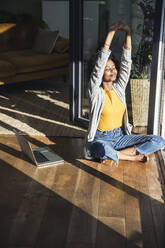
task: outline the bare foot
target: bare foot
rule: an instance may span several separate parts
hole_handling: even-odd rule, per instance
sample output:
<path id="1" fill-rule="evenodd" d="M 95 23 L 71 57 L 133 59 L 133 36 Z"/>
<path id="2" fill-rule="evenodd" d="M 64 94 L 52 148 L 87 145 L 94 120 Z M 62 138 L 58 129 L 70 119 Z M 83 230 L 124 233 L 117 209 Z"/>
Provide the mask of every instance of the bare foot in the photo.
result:
<path id="1" fill-rule="evenodd" d="M 149 160 L 149 156 L 148 156 L 144 154 L 138 154 L 140 155 L 131 156 L 133 157 L 133 161 L 146 162 Z"/>
<path id="2" fill-rule="evenodd" d="M 118 163 L 114 161 L 109 159 L 106 159 L 102 161 L 101 164 L 101 168 L 103 171 L 107 171 L 112 169 L 118 167 Z"/>
<path id="3" fill-rule="evenodd" d="M 128 155 L 120 151 L 117 151 L 118 156 L 119 160 L 123 160 L 134 161 L 145 162 L 149 160 L 149 156 L 144 154 L 132 155 Z"/>

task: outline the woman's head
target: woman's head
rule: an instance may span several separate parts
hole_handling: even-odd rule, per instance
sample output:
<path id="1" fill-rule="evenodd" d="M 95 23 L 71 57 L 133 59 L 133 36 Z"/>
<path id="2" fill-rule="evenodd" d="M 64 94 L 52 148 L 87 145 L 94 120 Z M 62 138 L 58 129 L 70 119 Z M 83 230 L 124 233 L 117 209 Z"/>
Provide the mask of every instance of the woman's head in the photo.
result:
<path id="1" fill-rule="evenodd" d="M 112 82 L 116 80 L 118 71 L 116 67 L 116 65 L 113 59 L 109 58 L 106 64 L 104 71 L 103 78 L 103 82 Z"/>

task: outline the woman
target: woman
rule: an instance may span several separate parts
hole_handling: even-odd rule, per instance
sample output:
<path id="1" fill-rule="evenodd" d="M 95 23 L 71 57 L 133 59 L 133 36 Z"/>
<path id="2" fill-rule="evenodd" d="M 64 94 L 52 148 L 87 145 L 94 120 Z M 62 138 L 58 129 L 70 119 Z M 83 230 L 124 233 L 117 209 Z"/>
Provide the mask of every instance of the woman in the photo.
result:
<path id="1" fill-rule="evenodd" d="M 129 27 L 124 22 L 120 22 L 111 26 L 110 30 L 105 40 L 104 46 L 101 50 L 90 78 L 89 87 L 90 117 L 89 122 L 89 126 L 86 138 L 85 147 L 85 158 L 90 159 L 99 159 L 104 164 L 109 165 L 113 161 L 118 162 L 118 160 L 122 160 L 139 161 L 144 162 L 148 160 L 148 155 L 164 147 L 165 147 L 165 141 L 162 137 L 154 135 L 132 135 L 131 132 L 132 126 L 129 124 L 128 119 L 127 109 L 125 95 L 125 90 L 129 79 L 131 67 L 131 36 Z M 117 71 L 114 61 L 110 58 L 111 52 L 109 49 L 111 45 L 114 36 L 117 31 L 122 31 L 126 33 L 125 43 L 123 49 L 119 71 Z"/>

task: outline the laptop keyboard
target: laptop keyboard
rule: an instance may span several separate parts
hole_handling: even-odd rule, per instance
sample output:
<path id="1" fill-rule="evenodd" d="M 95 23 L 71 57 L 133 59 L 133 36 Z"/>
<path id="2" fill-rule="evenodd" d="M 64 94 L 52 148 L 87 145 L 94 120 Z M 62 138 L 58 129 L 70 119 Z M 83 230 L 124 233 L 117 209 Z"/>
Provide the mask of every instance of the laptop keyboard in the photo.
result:
<path id="1" fill-rule="evenodd" d="M 38 163 L 48 162 L 49 160 L 42 154 L 38 151 L 34 150 L 36 151 L 33 151 L 35 158 Z"/>

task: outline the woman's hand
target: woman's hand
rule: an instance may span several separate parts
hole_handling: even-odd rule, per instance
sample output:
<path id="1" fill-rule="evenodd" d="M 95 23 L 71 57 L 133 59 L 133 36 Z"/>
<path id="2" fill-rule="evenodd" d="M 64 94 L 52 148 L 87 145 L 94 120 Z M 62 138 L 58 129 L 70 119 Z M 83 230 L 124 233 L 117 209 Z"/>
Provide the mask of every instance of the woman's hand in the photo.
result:
<path id="1" fill-rule="evenodd" d="M 119 27 L 118 23 L 114 23 L 116 24 L 112 24 L 107 35 L 106 40 L 105 38 L 104 48 L 105 50 L 109 50 L 110 46 L 112 42 L 113 36 L 114 38 L 115 33 L 118 29 Z"/>
<path id="2" fill-rule="evenodd" d="M 105 41 L 104 45 L 104 49 L 109 50 L 111 43 L 116 31 L 122 31 L 126 32 L 127 35 L 126 38 L 125 48 L 128 49 L 130 49 L 131 46 L 130 29 L 126 24 L 125 21 L 121 21 L 119 22 L 111 25 L 111 26 L 108 33 L 106 38 Z"/>
<path id="3" fill-rule="evenodd" d="M 126 32 L 125 45 L 124 44 L 125 49 L 129 50 L 130 48 L 131 50 L 131 32 L 129 27 L 127 26 L 129 25 L 126 25 L 125 21 L 122 21 L 118 23 L 118 31 L 122 31 Z"/>
<path id="4" fill-rule="evenodd" d="M 125 21 L 122 21 L 118 23 L 118 29 L 116 30 L 121 31 L 123 31 L 127 33 L 128 34 L 130 34 L 130 29 L 128 25 L 126 25 Z"/>
<path id="5" fill-rule="evenodd" d="M 113 23 L 115 24 L 112 24 L 109 30 L 109 32 L 113 31 L 117 31 L 119 26 L 119 24 L 117 23 Z"/>
<path id="6" fill-rule="evenodd" d="M 118 23 L 112 24 L 112 26 L 110 28 L 109 32 L 115 31 L 113 32 L 119 31 L 123 31 L 127 33 L 130 33 L 130 27 L 129 29 L 128 24 L 127 26 L 124 20 L 120 21 Z"/>

